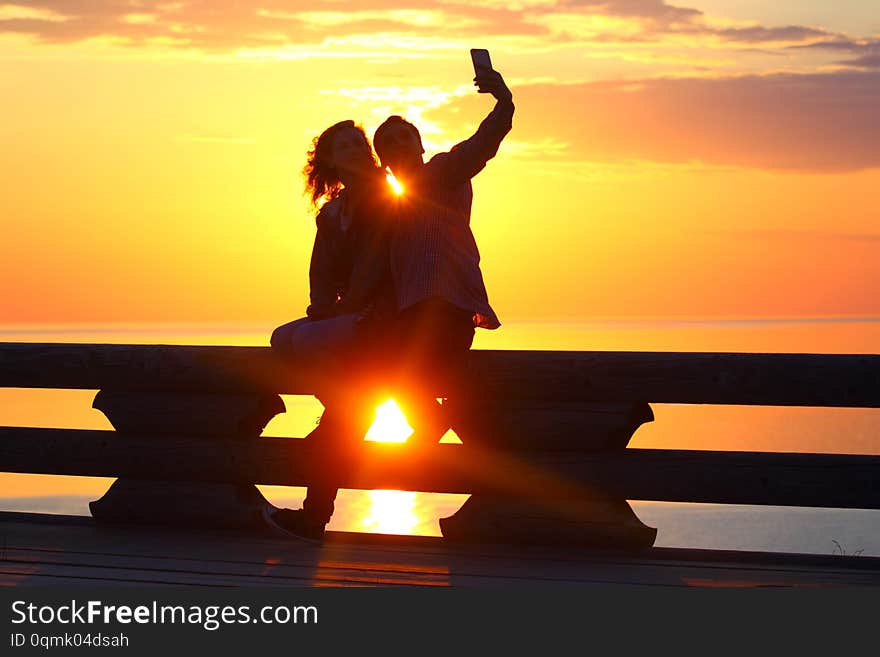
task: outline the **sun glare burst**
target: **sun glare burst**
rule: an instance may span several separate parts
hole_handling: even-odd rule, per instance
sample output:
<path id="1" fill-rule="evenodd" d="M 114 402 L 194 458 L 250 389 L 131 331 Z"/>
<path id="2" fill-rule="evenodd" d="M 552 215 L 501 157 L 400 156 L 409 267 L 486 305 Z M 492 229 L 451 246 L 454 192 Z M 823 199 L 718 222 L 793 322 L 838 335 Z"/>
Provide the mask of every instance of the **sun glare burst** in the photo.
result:
<path id="1" fill-rule="evenodd" d="M 394 191 L 398 196 L 403 194 L 403 187 L 390 171 L 387 171 L 386 179 Z"/>

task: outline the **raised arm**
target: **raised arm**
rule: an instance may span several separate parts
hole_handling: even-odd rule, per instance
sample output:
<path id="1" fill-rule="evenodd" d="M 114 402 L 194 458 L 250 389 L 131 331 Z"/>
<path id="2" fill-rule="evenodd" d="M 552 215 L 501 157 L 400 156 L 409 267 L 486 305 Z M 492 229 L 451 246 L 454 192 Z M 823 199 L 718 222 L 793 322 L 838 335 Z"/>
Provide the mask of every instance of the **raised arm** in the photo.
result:
<path id="1" fill-rule="evenodd" d="M 447 153 L 440 154 L 431 159 L 430 164 L 440 182 L 455 185 L 470 179 L 482 170 L 490 159 L 496 155 L 501 142 L 511 129 L 514 106 L 511 92 L 499 72 L 492 70 L 480 71 L 474 80 L 479 93 L 489 93 L 497 100 L 494 108 L 482 122 L 474 135 L 456 145 Z"/>

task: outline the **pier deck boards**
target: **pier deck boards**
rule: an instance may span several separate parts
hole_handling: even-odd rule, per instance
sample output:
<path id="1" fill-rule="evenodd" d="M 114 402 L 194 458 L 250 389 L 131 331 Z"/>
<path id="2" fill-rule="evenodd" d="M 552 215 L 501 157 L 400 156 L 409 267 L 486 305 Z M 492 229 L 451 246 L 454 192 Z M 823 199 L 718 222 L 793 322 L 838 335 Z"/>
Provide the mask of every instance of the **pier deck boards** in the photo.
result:
<path id="1" fill-rule="evenodd" d="M 523 585 L 585 585 L 594 584 L 744 587 L 750 586 L 825 587 L 880 586 L 880 558 L 654 548 L 640 552 L 604 552 L 581 549 L 485 545 L 454 545 L 432 537 L 411 537 L 330 532 L 322 545 L 249 532 L 196 530 L 184 531 L 150 527 L 111 527 L 99 525 L 91 518 L 8 512 L 0 512 L 0 585 L 199 586 L 428 586 L 497 587 Z"/>

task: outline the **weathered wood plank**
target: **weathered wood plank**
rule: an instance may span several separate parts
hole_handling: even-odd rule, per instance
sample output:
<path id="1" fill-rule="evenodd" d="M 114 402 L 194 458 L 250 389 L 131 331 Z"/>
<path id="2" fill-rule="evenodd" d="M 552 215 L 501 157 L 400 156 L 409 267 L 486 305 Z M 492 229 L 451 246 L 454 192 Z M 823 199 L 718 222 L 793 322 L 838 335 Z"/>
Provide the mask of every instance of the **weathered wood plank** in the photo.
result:
<path id="1" fill-rule="evenodd" d="M 456 545 L 438 538 L 329 533 L 321 547 L 290 540 L 263 537 L 250 532 L 219 532 L 194 529 L 169 531 L 140 527 L 100 527 L 90 519 L 0 512 L 0 534 L 6 537 L 7 566 L 0 575 L 0 582 L 12 584 L 48 584 L 58 577 L 68 585 L 96 580 L 110 585 L 109 576 L 130 587 L 139 570 L 170 583 L 181 583 L 181 574 L 200 575 L 204 584 L 230 583 L 228 577 L 258 578 L 268 585 L 337 584 L 363 584 L 370 580 L 397 583 L 495 587 L 514 584 L 580 585 L 590 583 L 646 584 L 672 586 L 695 585 L 770 585 L 877 586 L 880 582 L 880 559 L 868 556 L 799 555 L 658 548 L 636 552 L 605 552 L 566 548 Z M 76 571 L 82 568 L 100 569 L 105 572 Z M 62 565 L 71 570 L 60 572 L 53 569 Z M 121 567 L 129 572 L 112 572 Z"/>
<path id="2" fill-rule="evenodd" d="M 461 445 L 414 446 L 365 442 L 350 454 L 327 453 L 327 448 L 296 439 L 266 438 L 245 442 L 228 440 L 135 436 L 127 437 L 107 431 L 2 427 L 0 431 L 0 471 L 93 476 L 125 476 L 151 479 L 295 485 L 306 485 L 318 468 L 333 468 L 341 488 L 384 488 L 453 493 L 498 493 L 522 497 L 555 506 L 591 495 L 607 495 L 638 500 L 880 509 L 880 456 L 628 449 L 612 453 L 518 453 Z"/>
<path id="3" fill-rule="evenodd" d="M 503 399 L 565 399 L 599 401 L 639 401 L 662 403 L 880 407 L 880 355 L 864 355 L 635 352 L 593 352 L 486 351 L 474 353 L 471 377 L 485 387 L 485 396 Z"/>
<path id="4" fill-rule="evenodd" d="M 253 347 L 49 343 L 0 343 L 0 387 L 102 389 L 123 390 L 172 390 L 240 392 L 244 391 L 306 393 L 311 392 L 307 373 L 301 369 L 285 365 L 269 348 Z"/>
<path id="5" fill-rule="evenodd" d="M 510 450 L 554 451 L 564 450 L 593 451 L 625 448 L 634 433 L 643 423 L 653 421 L 654 415 L 650 405 L 644 402 L 614 403 L 567 401 L 495 400 L 449 399 L 443 405 L 452 428 L 464 443 Z"/>
<path id="6" fill-rule="evenodd" d="M 228 585 L 299 586 L 313 584 L 318 581 L 335 585 L 356 582 L 378 585 L 404 585 L 439 586 L 448 585 L 448 577 L 441 573 L 435 573 L 389 564 L 384 567 L 376 567 L 372 564 L 329 565 L 322 562 L 319 554 L 315 554 L 312 563 L 302 564 L 231 563 L 227 560 L 210 561 L 199 559 L 149 558 L 122 553 L 108 554 L 85 554 L 68 550 L 54 551 L 8 549 L 3 565 L 17 564 L 38 566 L 39 574 L 48 574 L 61 568 L 69 568 L 76 577 L 102 576 L 106 578 L 151 581 L 151 575 L 175 583 L 198 583 L 202 581 Z"/>
<path id="7" fill-rule="evenodd" d="M 863 407 L 880 407 L 880 355 L 840 354 L 785 354 L 634 352 L 476 351 L 470 355 L 471 380 L 481 382 L 466 394 L 487 399 L 572 400 L 586 401 Z M 318 374 L 307 367 L 283 362 L 267 347 L 0 343 L 0 387 L 19 387 L 136 390 L 257 391 L 293 394 L 313 394 L 318 384 Z"/>

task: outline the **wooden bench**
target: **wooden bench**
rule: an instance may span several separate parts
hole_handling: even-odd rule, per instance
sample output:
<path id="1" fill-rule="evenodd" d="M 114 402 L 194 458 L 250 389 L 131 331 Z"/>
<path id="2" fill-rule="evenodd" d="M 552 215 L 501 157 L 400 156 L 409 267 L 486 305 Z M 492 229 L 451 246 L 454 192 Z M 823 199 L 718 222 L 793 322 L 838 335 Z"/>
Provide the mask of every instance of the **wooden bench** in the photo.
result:
<path id="1" fill-rule="evenodd" d="M 859 508 L 880 509 L 880 456 L 635 449 L 626 447 L 637 427 L 654 419 L 650 403 L 808 406 L 877 408 L 880 404 L 880 355 L 509 351 L 473 351 L 467 379 L 480 385 L 440 391 L 461 444 L 413 445 L 366 442 L 359 449 L 330 459 L 341 488 L 380 488 L 472 494 L 460 511 L 440 523 L 445 537 L 457 541 L 576 544 L 603 547 L 640 548 L 652 546 L 657 531 L 640 523 L 626 500 Z M 269 421 L 286 408 L 279 394 L 309 395 L 325 384 L 312 369 L 282 360 L 267 347 L 0 343 L 0 387 L 98 390 L 93 405 L 107 416 L 116 431 L 0 427 L 0 472 L 119 477 L 103 497 L 89 506 L 98 521 L 259 528 L 266 501 L 254 484 L 305 485 L 328 460 L 317 442 L 259 436 Z"/>

